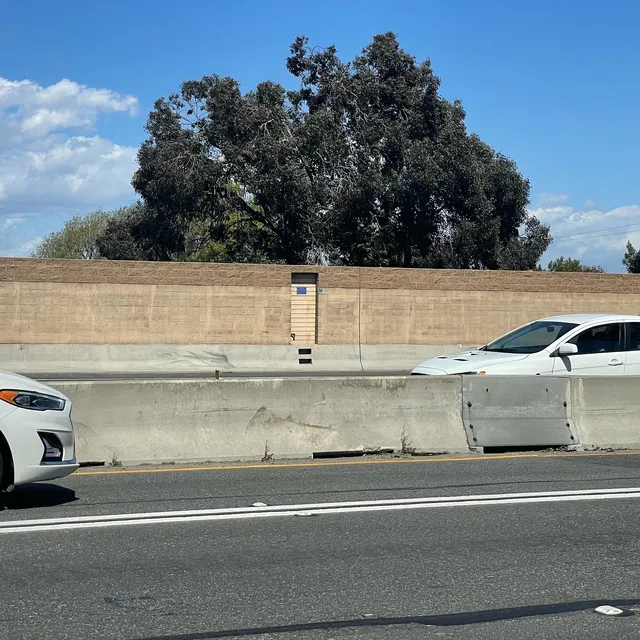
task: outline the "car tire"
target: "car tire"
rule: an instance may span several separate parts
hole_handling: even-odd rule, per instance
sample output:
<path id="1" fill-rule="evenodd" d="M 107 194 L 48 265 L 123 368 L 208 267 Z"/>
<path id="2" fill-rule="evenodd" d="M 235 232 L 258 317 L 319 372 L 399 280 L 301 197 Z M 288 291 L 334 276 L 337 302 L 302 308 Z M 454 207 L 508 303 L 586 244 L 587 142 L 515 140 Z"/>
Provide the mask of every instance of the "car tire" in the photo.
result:
<path id="1" fill-rule="evenodd" d="M 13 469 L 11 453 L 6 442 L 0 434 L 0 491 L 3 492 L 7 490 L 13 484 Z"/>
<path id="2" fill-rule="evenodd" d="M 0 447 L 0 508 L 3 508 L 4 504 L 4 498 L 7 494 L 5 492 L 7 488 L 9 483 L 6 479 L 6 472 L 8 465 L 5 458 L 5 454 L 2 447 Z"/>

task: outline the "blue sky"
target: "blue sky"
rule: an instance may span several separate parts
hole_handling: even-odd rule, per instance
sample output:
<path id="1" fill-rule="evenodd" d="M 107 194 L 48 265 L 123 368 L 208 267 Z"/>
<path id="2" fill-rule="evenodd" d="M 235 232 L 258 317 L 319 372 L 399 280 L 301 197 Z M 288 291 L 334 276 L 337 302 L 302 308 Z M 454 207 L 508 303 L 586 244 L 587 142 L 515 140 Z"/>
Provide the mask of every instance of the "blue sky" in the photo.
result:
<path id="1" fill-rule="evenodd" d="M 129 183 L 146 118 L 154 100 L 177 90 L 181 81 L 214 73 L 237 77 L 246 91 L 267 78 L 293 87 L 284 65 L 289 46 L 298 34 L 307 35 L 315 46 L 335 44 L 342 59 L 352 59 L 378 32 L 396 31 L 402 46 L 420 59 L 429 58 L 442 81 L 442 94 L 463 100 L 469 127 L 495 148 L 513 158 L 532 185 L 531 210 L 550 225 L 556 240 L 545 258 L 568 254 L 619 272 L 627 238 L 640 247 L 640 83 L 640 46 L 637 41 L 640 4 L 634 0 L 537 0 L 533 2 L 506 0 L 350 0 L 307 3 L 273 0 L 217 0 L 181 6 L 161 0 L 64 0 L 7 0 L 3 5 L 3 33 L 0 49 L 0 255 L 27 255 L 42 235 L 61 226 L 70 215 L 126 204 L 135 198 Z"/>

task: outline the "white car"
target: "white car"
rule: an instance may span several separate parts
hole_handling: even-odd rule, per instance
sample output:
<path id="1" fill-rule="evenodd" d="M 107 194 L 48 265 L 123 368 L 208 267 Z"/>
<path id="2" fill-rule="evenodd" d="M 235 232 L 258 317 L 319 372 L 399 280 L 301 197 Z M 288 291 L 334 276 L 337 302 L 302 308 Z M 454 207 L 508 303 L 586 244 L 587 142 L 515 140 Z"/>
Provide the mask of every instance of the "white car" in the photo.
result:
<path id="1" fill-rule="evenodd" d="M 31 482 L 51 480 L 69 475 L 79 467 L 75 455 L 75 445 L 73 427 L 70 416 L 71 410 L 71 401 L 56 390 L 29 378 L 0 370 L 0 490 L 10 489 L 14 486 Z"/>
<path id="2" fill-rule="evenodd" d="M 587 314 L 554 316 L 535 321 L 520 327 L 484 346 L 457 354 L 440 356 L 423 362 L 412 371 L 412 375 L 551 375 L 568 376 L 640 375 L 640 315 Z"/>

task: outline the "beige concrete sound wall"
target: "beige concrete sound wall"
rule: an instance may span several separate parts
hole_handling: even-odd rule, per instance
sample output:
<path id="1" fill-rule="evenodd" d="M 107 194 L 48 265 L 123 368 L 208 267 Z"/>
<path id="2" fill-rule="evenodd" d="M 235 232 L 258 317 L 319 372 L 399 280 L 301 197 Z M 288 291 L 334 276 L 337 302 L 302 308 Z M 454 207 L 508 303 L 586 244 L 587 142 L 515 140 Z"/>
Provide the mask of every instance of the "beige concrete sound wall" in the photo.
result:
<path id="1" fill-rule="evenodd" d="M 291 344 L 291 273 L 317 273 L 317 343 L 322 345 L 431 344 L 479 344 L 528 320 L 558 313 L 587 312 L 640 313 L 640 278 L 633 275 L 610 274 L 420 270 L 200 263 L 161 263 L 17 259 L 0 259 L 0 342 L 7 344 Z"/>

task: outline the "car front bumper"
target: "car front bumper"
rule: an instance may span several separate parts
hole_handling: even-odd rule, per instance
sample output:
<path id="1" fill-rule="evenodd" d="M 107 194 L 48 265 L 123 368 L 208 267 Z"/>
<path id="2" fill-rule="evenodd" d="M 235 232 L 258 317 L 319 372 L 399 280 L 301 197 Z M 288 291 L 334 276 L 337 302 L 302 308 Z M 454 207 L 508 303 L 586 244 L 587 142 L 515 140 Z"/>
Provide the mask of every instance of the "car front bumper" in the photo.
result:
<path id="1" fill-rule="evenodd" d="M 15 407 L 0 401 L 0 431 L 6 440 L 12 455 L 13 467 L 13 484 L 18 485 L 33 482 L 51 480 L 67 476 L 75 471 L 79 466 L 76 460 L 74 432 L 71 417 L 71 402 L 67 400 L 64 411 L 36 411 Z"/>

